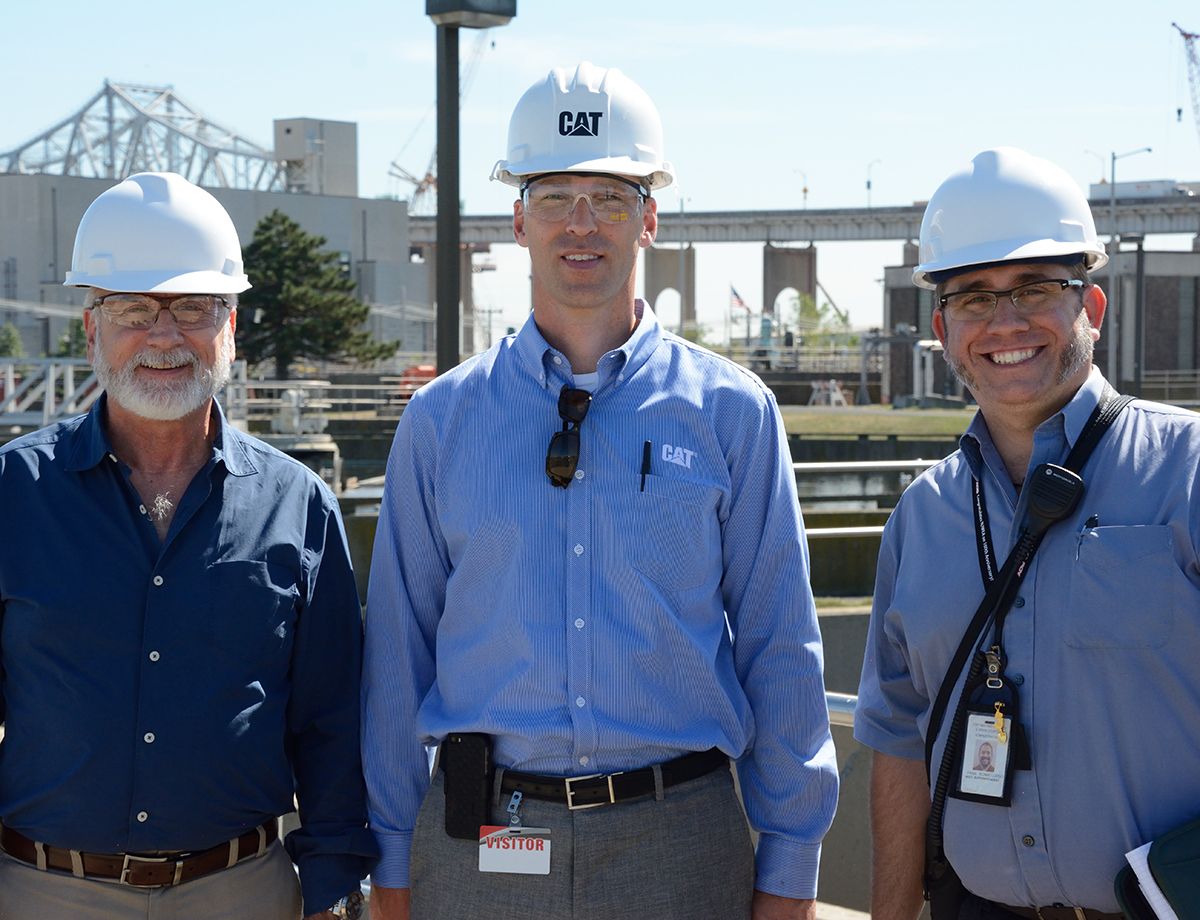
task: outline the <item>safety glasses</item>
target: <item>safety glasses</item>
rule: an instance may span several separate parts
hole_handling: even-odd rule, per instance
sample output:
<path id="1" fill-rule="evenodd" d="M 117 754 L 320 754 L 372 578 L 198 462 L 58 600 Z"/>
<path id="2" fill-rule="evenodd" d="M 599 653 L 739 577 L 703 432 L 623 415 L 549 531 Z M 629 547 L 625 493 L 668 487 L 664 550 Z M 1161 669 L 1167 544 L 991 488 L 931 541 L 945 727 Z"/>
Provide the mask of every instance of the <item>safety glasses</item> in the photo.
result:
<path id="1" fill-rule="evenodd" d="M 565 387 L 560 392 L 558 403 L 558 412 L 563 424 L 562 430 L 554 433 L 549 444 L 546 457 L 546 474 L 555 487 L 566 488 L 575 476 L 579 458 L 580 446 L 579 431 L 590 407 L 591 393 L 587 390 Z"/>

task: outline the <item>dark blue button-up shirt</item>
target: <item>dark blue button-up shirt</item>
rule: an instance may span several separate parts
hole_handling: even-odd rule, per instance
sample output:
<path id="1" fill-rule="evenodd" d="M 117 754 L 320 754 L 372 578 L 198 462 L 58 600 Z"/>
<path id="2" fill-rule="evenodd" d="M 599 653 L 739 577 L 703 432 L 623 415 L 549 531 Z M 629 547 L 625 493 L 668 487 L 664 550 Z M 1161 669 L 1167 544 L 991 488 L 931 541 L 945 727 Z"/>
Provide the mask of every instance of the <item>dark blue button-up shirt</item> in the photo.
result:
<path id="1" fill-rule="evenodd" d="M 181 497 L 166 540 L 161 542 L 121 459 L 114 454 L 104 431 L 104 399 L 89 413 L 0 446 L 0 719 L 7 727 L 0 749 L 0 818 L 9 828 L 51 845 L 101 853 L 198 850 L 219 844 L 299 805 L 303 827 L 288 836 L 288 850 L 299 866 L 306 913 L 322 910 L 353 889 L 368 870 L 375 846 L 367 830 L 358 745 L 358 688 L 361 654 L 360 610 L 341 520 L 332 494 L 303 465 L 228 425 L 215 408 L 219 430 L 210 458 Z"/>

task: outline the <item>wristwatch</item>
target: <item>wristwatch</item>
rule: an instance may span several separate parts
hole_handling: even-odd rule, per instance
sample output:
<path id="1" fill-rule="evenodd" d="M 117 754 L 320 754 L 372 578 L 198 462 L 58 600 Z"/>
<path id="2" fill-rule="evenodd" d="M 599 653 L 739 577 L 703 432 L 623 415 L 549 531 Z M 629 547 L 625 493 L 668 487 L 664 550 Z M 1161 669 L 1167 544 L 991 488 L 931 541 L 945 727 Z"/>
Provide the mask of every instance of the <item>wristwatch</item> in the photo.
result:
<path id="1" fill-rule="evenodd" d="M 341 920 L 359 920 L 365 916 L 364 908 L 365 904 L 364 898 L 360 891 L 355 891 L 339 899 L 329 910 L 333 915 Z"/>

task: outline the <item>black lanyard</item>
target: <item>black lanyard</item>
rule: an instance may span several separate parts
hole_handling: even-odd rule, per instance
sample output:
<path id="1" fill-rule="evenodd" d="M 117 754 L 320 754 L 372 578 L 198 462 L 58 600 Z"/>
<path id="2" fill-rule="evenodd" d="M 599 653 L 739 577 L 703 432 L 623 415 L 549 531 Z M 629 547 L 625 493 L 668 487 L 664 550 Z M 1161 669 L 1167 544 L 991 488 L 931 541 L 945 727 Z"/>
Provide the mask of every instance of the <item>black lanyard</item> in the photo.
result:
<path id="1" fill-rule="evenodd" d="M 985 585 L 989 587 L 994 583 L 996 577 L 994 562 L 995 558 L 982 483 L 977 477 L 973 478 L 974 520 L 980 569 Z"/>

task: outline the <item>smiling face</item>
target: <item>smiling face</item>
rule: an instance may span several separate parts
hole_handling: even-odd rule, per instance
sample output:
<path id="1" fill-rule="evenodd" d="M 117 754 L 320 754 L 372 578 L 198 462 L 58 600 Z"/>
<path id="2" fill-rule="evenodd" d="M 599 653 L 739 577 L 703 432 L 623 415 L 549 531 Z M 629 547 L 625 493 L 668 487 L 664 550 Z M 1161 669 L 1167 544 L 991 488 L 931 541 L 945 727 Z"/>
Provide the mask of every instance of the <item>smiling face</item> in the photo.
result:
<path id="1" fill-rule="evenodd" d="M 126 328 L 109 321 L 100 309 L 86 309 L 83 317 L 88 340 L 88 355 L 99 382 L 111 401 L 141 418 L 157 420 L 175 420 L 201 409 L 207 411 L 209 402 L 228 380 L 234 355 L 233 339 L 237 313 L 232 313 L 216 328 L 181 331 L 169 311 L 162 311 L 154 325 L 145 330 Z"/>
<path id="2" fill-rule="evenodd" d="M 531 260 L 534 310 L 540 321 L 552 313 L 569 315 L 581 311 L 607 311 L 617 316 L 632 315 L 638 251 L 651 245 L 657 230 L 657 204 L 649 197 L 623 221 L 611 222 L 599 219 L 588 199 L 576 196 L 601 190 L 607 183 L 627 196 L 631 186 L 617 179 L 600 176 L 557 174 L 534 180 L 529 187 L 531 196 L 548 188 L 573 202 L 566 216 L 555 221 L 527 211 L 521 199 L 514 204 L 514 235 L 518 243 L 529 250 Z"/>
<path id="3" fill-rule="evenodd" d="M 1051 309 L 1032 315 L 1022 315 L 1007 296 L 1000 299 L 992 316 L 985 319 L 958 319 L 947 316 L 944 309 L 936 309 L 932 318 L 933 330 L 942 343 L 947 364 L 971 392 L 986 417 L 1003 412 L 1034 427 L 1065 405 L 1088 377 L 1105 307 L 1104 293 L 1092 284 L 1084 289 L 1069 288 Z M 973 290 L 1003 291 L 1034 281 L 1071 278 L 1070 269 L 1054 264 L 1013 263 L 960 274 L 947 281 L 938 293 L 945 294 Z"/>

